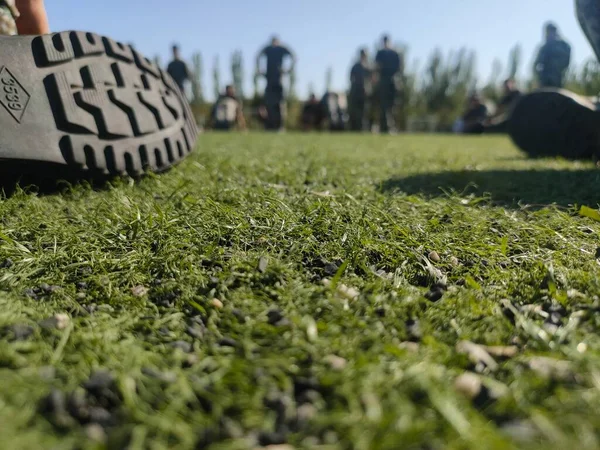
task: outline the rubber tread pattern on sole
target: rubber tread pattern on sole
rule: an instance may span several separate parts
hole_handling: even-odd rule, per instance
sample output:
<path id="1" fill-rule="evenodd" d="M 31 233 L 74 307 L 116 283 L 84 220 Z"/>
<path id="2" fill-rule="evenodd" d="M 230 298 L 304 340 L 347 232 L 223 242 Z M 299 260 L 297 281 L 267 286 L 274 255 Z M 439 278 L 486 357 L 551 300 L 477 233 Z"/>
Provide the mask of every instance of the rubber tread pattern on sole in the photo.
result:
<path id="1" fill-rule="evenodd" d="M 32 43 L 37 67 L 53 69 L 44 81 L 57 129 L 64 133 L 59 142 L 59 147 L 66 163 L 77 168 L 107 175 L 141 175 L 145 170 L 163 171 L 187 156 L 195 147 L 198 130 L 189 105 L 179 88 L 167 73 L 128 45 L 91 33 L 71 31 L 36 37 Z"/>

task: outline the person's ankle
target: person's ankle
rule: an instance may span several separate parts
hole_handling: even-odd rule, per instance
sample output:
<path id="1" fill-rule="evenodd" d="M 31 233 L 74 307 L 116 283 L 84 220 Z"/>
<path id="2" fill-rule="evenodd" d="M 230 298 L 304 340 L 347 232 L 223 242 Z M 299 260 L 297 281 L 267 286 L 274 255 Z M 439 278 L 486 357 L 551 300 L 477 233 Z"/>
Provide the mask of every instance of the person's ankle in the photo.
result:
<path id="1" fill-rule="evenodd" d="M 50 33 L 48 20 L 43 0 L 17 0 L 16 4 L 19 11 L 20 16 L 16 21 L 19 34 L 24 35 L 33 35 L 46 34 Z"/>

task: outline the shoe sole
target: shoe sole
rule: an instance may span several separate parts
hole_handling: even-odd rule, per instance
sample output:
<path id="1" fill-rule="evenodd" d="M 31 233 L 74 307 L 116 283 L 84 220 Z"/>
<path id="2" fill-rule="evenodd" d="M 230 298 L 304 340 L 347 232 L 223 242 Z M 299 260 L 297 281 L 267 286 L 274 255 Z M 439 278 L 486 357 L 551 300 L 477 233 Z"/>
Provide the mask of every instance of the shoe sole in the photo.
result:
<path id="1" fill-rule="evenodd" d="M 595 105 L 584 98 L 565 90 L 545 89 L 525 95 L 516 104 L 508 123 L 508 132 L 514 143 L 531 157 L 554 157 L 558 156 L 568 159 L 590 159 L 600 154 L 600 117 L 596 111 Z"/>
<path id="2" fill-rule="evenodd" d="M 0 37 L 0 166 L 26 167 L 30 162 L 32 166 L 57 168 L 63 173 L 106 176 L 123 175 L 139 176 L 147 171 L 162 172 L 186 157 L 195 147 L 198 130 L 189 105 L 179 88 L 167 73 L 129 46 L 95 34 L 77 31 L 70 31 L 40 36 Z"/>

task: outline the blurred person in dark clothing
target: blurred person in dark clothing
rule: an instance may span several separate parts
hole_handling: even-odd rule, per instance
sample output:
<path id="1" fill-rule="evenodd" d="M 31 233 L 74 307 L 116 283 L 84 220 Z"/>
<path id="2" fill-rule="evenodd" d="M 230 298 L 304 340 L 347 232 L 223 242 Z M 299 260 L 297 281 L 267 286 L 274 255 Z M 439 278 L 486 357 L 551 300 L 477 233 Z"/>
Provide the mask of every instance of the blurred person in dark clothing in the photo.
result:
<path id="1" fill-rule="evenodd" d="M 293 52 L 286 46 L 281 43 L 278 37 L 273 37 L 270 44 L 263 48 L 259 53 L 256 60 L 256 70 L 258 74 L 263 75 L 266 79 L 267 83 L 264 96 L 265 106 L 267 109 L 267 117 L 265 123 L 266 128 L 272 130 L 279 130 L 283 129 L 285 121 L 285 103 L 283 81 L 283 75 L 291 73 L 294 69 L 296 58 Z M 284 70 L 284 62 L 286 58 L 290 60 L 290 67 Z M 261 62 L 263 58 L 266 60 L 266 70 L 261 70 Z"/>
<path id="2" fill-rule="evenodd" d="M 167 71 L 182 91 L 183 93 L 185 85 L 185 82 L 191 80 L 191 73 L 186 63 L 181 59 L 179 46 L 175 45 L 172 48 L 173 60 L 168 64 Z"/>
<path id="3" fill-rule="evenodd" d="M 375 59 L 375 70 L 378 80 L 377 87 L 380 104 L 380 132 L 385 133 L 396 130 L 394 114 L 394 108 L 396 100 L 396 75 L 401 72 L 402 66 L 402 62 L 399 53 L 391 47 L 390 36 L 384 35 L 382 39 L 383 44 L 383 48 L 377 52 Z"/>
<path id="4" fill-rule="evenodd" d="M 373 72 L 372 68 L 368 65 L 368 55 L 366 49 L 360 49 L 360 60 L 352 67 L 350 74 L 349 114 L 350 118 L 350 129 L 353 131 L 361 131 L 365 129 L 367 105 L 369 96 L 371 92 L 371 87 Z"/>

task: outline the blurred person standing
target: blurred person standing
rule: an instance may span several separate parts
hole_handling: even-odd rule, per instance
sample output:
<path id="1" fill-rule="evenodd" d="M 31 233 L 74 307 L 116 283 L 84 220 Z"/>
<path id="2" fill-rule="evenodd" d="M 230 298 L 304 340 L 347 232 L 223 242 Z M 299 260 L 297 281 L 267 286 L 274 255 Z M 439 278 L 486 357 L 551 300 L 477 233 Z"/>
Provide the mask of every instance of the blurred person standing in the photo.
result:
<path id="1" fill-rule="evenodd" d="M 401 72 L 402 67 L 401 60 L 399 53 L 391 47 L 390 38 L 387 34 L 382 37 L 383 48 L 377 52 L 375 60 L 375 71 L 378 80 L 377 87 L 380 105 L 380 132 L 387 133 L 396 131 L 394 112 L 397 91 L 396 84 L 396 75 Z"/>
<path id="2" fill-rule="evenodd" d="M 179 87 L 182 92 L 184 92 L 185 82 L 191 79 L 191 73 L 186 63 L 182 59 L 180 55 L 180 50 L 178 45 L 173 45 L 172 50 L 173 59 L 168 66 L 167 71 Z"/>
<path id="3" fill-rule="evenodd" d="M 562 39 L 556 25 L 552 23 L 547 23 L 544 28 L 545 32 L 545 41 L 539 51 L 534 64 L 534 68 L 539 84 L 540 88 L 562 88 L 564 83 L 564 76 L 570 64 L 571 56 L 571 46 Z"/>
<path id="4" fill-rule="evenodd" d="M 360 57 L 359 61 L 355 63 L 350 72 L 349 114 L 350 118 L 350 129 L 353 131 L 364 131 L 366 124 L 366 115 L 368 99 L 372 89 L 371 85 L 373 73 L 372 69 L 369 65 L 367 52 L 364 48 L 360 50 Z"/>
<path id="5" fill-rule="evenodd" d="M 278 37 L 274 36 L 271 40 L 271 44 L 263 48 L 259 53 L 256 60 L 256 69 L 257 73 L 264 76 L 267 82 L 264 96 L 264 100 L 267 111 L 267 116 L 265 122 L 265 128 L 269 130 L 283 130 L 285 121 L 285 100 L 283 82 L 283 75 L 290 74 L 295 68 L 296 58 L 293 52 L 286 46 L 282 45 Z M 284 62 L 286 58 L 290 60 L 290 67 L 284 70 Z M 266 69 L 261 71 L 261 60 L 266 59 Z"/>

